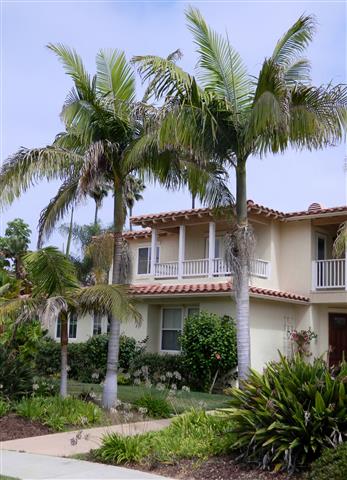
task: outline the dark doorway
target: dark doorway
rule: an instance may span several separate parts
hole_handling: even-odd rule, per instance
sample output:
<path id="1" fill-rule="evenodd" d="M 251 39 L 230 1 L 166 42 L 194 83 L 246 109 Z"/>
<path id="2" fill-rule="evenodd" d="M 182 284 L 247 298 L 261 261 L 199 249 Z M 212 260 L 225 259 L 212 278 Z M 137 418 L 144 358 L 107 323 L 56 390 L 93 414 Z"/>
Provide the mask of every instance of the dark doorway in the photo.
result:
<path id="1" fill-rule="evenodd" d="M 341 361 L 343 357 L 347 360 L 347 314 L 341 313 L 329 313 L 329 344 L 330 348 L 329 361 L 330 365 L 336 365 Z"/>

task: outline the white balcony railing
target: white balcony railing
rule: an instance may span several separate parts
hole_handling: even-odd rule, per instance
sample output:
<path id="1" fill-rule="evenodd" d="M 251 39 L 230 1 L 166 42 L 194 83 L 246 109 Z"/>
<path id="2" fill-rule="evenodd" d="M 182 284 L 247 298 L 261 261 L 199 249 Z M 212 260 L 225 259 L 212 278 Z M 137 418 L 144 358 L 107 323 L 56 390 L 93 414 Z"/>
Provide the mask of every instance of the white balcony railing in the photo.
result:
<path id="1" fill-rule="evenodd" d="M 313 261 L 313 266 L 312 270 L 313 274 L 313 289 L 341 289 L 346 288 L 347 283 L 346 280 L 346 259 L 330 259 L 328 260 L 319 260 Z"/>
<path id="2" fill-rule="evenodd" d="M 182 262 L 182 268 L 181 270 L 183 278 L 192 277 L 203 277 L 209 275 L 209 259 L 198 259 L 194 260 L 186 260 Z M 180 271 L 178 262 L 155 263 L 155 272 L 154 274 L 155 278 L 178 278 Z M 251 274 L 258 277 L 264 278 L 268 278 L 270 273 L 270 262 L 259 259 L 253 259 L 251 262 Z M 224 276 L 232 274 L 231 268 L 229 266 L 222 258 L 216 258 L 212 260 L 212 269 L 211 276 Z"/>

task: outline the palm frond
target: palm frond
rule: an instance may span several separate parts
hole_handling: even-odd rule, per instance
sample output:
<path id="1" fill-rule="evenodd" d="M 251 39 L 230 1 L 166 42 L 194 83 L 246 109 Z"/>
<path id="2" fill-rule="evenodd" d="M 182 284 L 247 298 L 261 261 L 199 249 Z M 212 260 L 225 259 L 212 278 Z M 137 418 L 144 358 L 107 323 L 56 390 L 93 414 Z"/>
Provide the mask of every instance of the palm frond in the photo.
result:
<path id="1" fill-rule="evenodd" d="M 38 248 L 41 248 L 45 239 L 48 239 L 58 222 L 63 219 L 66 214 L 69 210 L 71 206 L 75 205 L 76 201 L 78 201 L 78 193 L 79 179 L 76 175 L 69 178 L 62 184 L 57 193 L 50 201 L 48 205 L 43 209 L 40 215 L 38 227 L 39 227 L 38 238 Z"/>
<path id="2" fill-rule="evenodd" d="M 120 320 L 132 319 L 138 324 L 141 320 L 141 316 L 128 296 L 127 288 L 120 285 L 109 285 L 102 284 L 83 288 L 81 288 L 77 296 L 78 307 L 82 314 L 93 312 L 103 315 L 112 315 L 116 317 Z"/>
<path id="3" fill-rule="evenodd" d="M 288 30 L 277 43 L 271 58 L 276 64 L 286 69 L 292 65 L 305 50 L 310 42 L 311 42 L 315 31 L 315 27 L 316 23 L 314 17 L 311 15 L 302 15 Z"/>
<path id="4" fill-rule="evenodd" d="M 334 256 L 338 258 L 342 256 L 345 251 L 347 247 L 347 222 L 342 224 L 341 224 L 338 230 L 338 234 L 334 242 L 333 246 L 333 250 Z"/>
<path id="5" fill-rule="evenodd" d="M 310 62 L 307 59 L 301 58 L 292 63 L 289 67 L 285 69 L 284 75 L 284 79 L 285 83 L 289 86 L 295 86 L 299 82 L 302 84 L 309 84 L 311 80 L 310 70 L 311 70 Z"/>
<path id="6" fill-rule="evenodd" d="M 72 174 L 74 170 L 81 164 L 81 156 L 71 151 L 52 146 L 39 149 L 30 149 L 22 148 L 6 160 L 0 171 L 0 205 L 4 206 L 10 204 L 33 186 L 44 179 L 48 181 L 55 179 L 62 179 Z"/>
<path id="7" fill-rule="evenodd" d="M 40 320 L 45 328 L 49 328 L 62 312 L 67 312 L 69 306 L 66 298 L 59 296 L 53 296 L 55 297 L 50 297 L 45 300 L 42 305 L 40 311 Z"/>
<path id="8" fill-rule="evenodd" d="M 97 69 L 97 77 L 96 84 L 99 91 L 106 97 L 111 96 L 113 102 L 125 102 L 129 103 L 135 101 L 135 78 L 133 70 L 127 61 L 124 53 L 116 50 L 100 50 L 97 55 L 96 59 Z"/>
<path id="9" fill-rule="evenodd" d="M 77 289 L 78 285 L 73 264 L 66 256 L 55 247 L 46 247 L 36 252 L 30 252 L 23 257 L 24 264 L 27 271 L 34 284 L 33 291 L 33 296 L 35 297 L 46 296 L 44 297 L 66 296 L 67 292 Z"/>
<path id="10" fill-rule="evenodd" d="M 35 299 L 28 296 L 24 296 L 6 301 L 0 303 L 0 323 L 6 320 L 10 320 L 18 324 L 22 322 L 33 320 L 38 318 L 41 304 L 41 299 Z"/>
<path id="11" fill-rule="evenodd" d="M 245 107 L 249 107 L 251 99 L 250 95 L 251 91 L 251 82 L 246 68 L 239 54 L 234 50 L 229 41 L 209 28 L 198 9 L 189 7 L 186 13 L 188 21 L 188 28 L 192 32 L 199 56 L 198 66 L 201 70 L 199 78 L 205 88 L 214 92 L 222 98 L 226 98 L 233 108 L 234 114 L 239 114 Z"/>

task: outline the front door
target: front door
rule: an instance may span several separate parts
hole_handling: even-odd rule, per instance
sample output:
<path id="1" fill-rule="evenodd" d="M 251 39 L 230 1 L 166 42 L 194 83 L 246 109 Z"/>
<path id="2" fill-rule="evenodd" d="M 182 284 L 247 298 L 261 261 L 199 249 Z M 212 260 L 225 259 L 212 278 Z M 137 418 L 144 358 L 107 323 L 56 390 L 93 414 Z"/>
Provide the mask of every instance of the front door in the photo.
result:
<path id="1" fill-rule="evenodd" d="M 341 313 L 329 313 L 329 344 L 330 348 L 329 361 L 330 365 L 336 365 L 341 361 L 343 357 L 347 360 L 347 314 Z"/>

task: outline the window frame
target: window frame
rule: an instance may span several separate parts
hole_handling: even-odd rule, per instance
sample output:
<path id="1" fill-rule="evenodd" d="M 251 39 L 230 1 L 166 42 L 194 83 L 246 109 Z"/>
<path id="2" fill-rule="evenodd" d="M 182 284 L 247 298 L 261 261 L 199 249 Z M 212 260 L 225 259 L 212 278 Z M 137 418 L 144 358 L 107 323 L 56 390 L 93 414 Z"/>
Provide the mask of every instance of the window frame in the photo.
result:
<path id="1" fill-rule="evenodd" d="M 136 274 L 137 276 L 142 277 L 151 275 L 150 266 L 151 268 L 151 245 L 149 244 L 142 244 L 144 245 L 139 245 L 137 248 L 137 253 L 136 270 Z M 139 273 L 139 253 L 140 249 L 147 249 L 149 253 L 148 252 L 147 266 L 148 272 L 146 273 Z M 157 250 L 157 254 L 156 263 L 160 263 L 160 246 L 158 243 L 156 246 Z"/>
<path id="2" fill-rule="evenodd" d="M 167 304 L 169 305 L 162 306 L 160 312 L 160 323 L 159 346 L 159 353 L 179 354 L 182 352 L 181 348 L 178 350 L 172 350 L 162 349 L 162 332 L 166 330 L 169 331 L 174 331 L 183 332 L 184 322 L 188 316 L 188 310 L 191 308 L 196 308 L 200 313 L 200 305 L 173 305 Z M 163 328 L 164 312 L 165 309 L 176 309 L 181 311 L 181 329 L 173 329 Z"/>
<path id="3" fill-rule="evenodd" d="M 324 233 L 319 232 L 315 232 L 315 260 L 319 261 L 318 256 L 318 246 L 319 240 L 323 240 L 324 242 L 324 259 L 320 259 L 323 260 L 327 260 L 327 246 L 328 236 Z"/>
<path id="4" fill-rule="evenodd" d="M 99 314 L 93 313 L 92 322 L 92 337 L 103 334 L 103 315 Z M 95 323 L 95 317 L 97 316 L 99 317 L 100 325 L 100 333 L 94 333 Z"/>
<path id="5" fill-rule="evenodd" d="M 56 340 L 60 340 L 61 338 L 61 321 L 59 316 L 58 316 L 55 323 L 55 338 Z M 78 316 L 76 313 L 76 336 L 70 336 L 70 323 L 71 314 L 69 314 L 68 317 L 68 323 L 67 327 L 68 333 L 68 339 L 73 339 L 71 340 L 77 339 L 78 318 Z M 58 337 L 58 326 L 60 323 L 60 334 Z"/>

